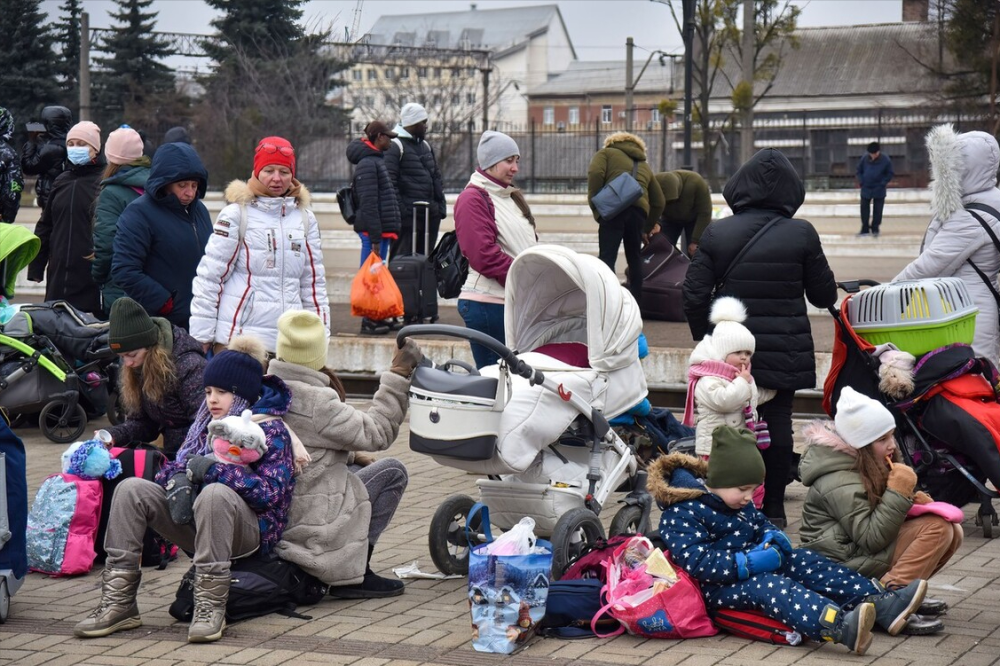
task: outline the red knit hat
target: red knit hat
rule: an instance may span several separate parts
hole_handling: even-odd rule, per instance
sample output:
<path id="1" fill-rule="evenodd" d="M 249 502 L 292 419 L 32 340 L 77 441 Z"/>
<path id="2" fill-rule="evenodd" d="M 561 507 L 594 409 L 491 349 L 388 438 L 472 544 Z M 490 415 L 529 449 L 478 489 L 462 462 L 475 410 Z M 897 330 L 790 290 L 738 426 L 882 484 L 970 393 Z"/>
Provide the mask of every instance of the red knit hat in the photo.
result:
<path id="1" fill-rule="evenodd" d="M 280 136 L 264 137 L 256 147 L 254 157 L 253 174 L 256 178 L 262 168 L 269 165 L 279 165 L 288 167 L 294 177 L 296 169 L 296 162 L 294 150 L 290 142 Z"/>

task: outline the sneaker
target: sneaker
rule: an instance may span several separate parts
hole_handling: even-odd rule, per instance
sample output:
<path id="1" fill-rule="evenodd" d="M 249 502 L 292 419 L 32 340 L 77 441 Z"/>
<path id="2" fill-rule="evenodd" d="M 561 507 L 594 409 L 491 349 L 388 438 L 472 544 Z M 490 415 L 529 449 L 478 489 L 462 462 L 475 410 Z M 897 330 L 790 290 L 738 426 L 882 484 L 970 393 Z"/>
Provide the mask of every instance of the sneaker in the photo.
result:
<path id="1" fill-rule="evenodd" d="M 382 321 L 378 321 L 366 318 L 363 318 L 362 321 L 360 333 L 362 335 L 384 335 L 390 332 L 390 327 Z"/>
<path id="2" fill-rule="evenodd" d="M 944 628 L 942 621 L 935 617 L 925 616 L 915 613 L 908 618 L 907 623 L 900 633 L 903 635 L 929 635 L 941 632 Z"/>
<path id="3" fill-rule="evenodd" d="M 916 613 L 923 616 L 935 617 L 946 614 L 949 609 L 948 604 L 942 600 L 925 597 Z"/>
<path id="4" fill-rule="evenodd" d="M 870 232 L 861 232 L 856 234 L 856 237 L 868 237 L 872 235 Z"/>
<path id="5" fill-rule="evenodd" d="M 894 636 L 900 633 L 906 625 L 909 618 L 920 606 L 923 601 L 927 588 L 927 580 L 917 580 L 906 586 L 895 589 L 886 589 L 876 580 L 872 582 L 882 591 L 878 594 L 870 595 L 863 601 L 873 603 L 877 612 L 876 624 L 890 635 Z"/>
<path id="6" fill-rule="evenodd" d="M 873 604 L 867 602 L 858 604 L 851 612 L 846 612 L 831 605 L 821 610 L 820 624 L 823 628 L 821 634 L 824 640 L 844 645 L 857 654 L 864 655 L 871 644 L 873 638 L 871 630 L 875 622 L 876 612 Z"/>

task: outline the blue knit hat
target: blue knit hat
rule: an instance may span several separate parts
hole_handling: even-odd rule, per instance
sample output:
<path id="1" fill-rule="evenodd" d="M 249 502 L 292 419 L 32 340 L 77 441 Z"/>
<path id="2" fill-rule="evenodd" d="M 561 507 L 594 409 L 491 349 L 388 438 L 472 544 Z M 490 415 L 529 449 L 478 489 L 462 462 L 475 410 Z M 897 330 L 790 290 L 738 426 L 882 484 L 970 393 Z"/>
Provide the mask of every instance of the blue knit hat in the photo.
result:
<path id="1" fill-rule="evenodd" d="M 214 387 L 228 391 L 243 398 L 252 405 L 260 398 L 264 370 L 263 361 L 267 356 L 262 343 L 254 338 L 243 336 L 230 339 L 229 348 L 213 356 L 206 365 L 203 374 L 203 387 Z"/>

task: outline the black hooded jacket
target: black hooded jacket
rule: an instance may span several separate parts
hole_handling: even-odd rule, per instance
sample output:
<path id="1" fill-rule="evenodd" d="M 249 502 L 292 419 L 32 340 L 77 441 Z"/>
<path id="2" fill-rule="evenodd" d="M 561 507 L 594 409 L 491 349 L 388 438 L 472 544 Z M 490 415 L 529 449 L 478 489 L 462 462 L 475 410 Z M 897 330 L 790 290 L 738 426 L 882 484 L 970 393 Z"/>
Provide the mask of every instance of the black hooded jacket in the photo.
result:
<path id="1" fill-rule="evenodd" d="M 13 135 L 14 129 L 14 116 L 6 109 L 0 106 L 0 222 L 14 222 L 20 206 L 20 200 L 23 187 L 23 178 L 20 163 L 16 151 L 9 143 Z"/>
<path id="2" fill-rule="evenodd" d="M 402 228 L 405 234 L 411 234 L 413 221 L 413 205 L 415 201 L 424 201 L 433 203 L 428 212 L 430 222 L 434 225 L 447 216 L 446 200 L 443 191 L 443 179 L 433 151 L 426 141 L 409 136 L 400 135 L 390 146 L 385 155 L 385 163 L 397 193 Z"/>
<path id="3" fill-rule="evenodd" d="M 41 119 L 46 129 L 45 135 L 24 145 L 21 158 L 21 167 L 24 174 L 38 177 L 35 187 L 39 207 L 45 208 L 55 179 L 68 167 L 66 145 L 66 136 L 72 125 L 72 114 L 68 108 L 61 106 L 46 106 L 41 113 Z"/>
<path id="4" fill-rule="evenodd" d="M 356 165 L 353 180 L 354 194 L 358 203 L 358 213 L 353 227 L 357 233 L 367 233 L 375 248 L 384 234 L 399 234 L 401 226 L 396 192 L 385 164 L 383 153 L 373 147 L 367 142 L 357 139 L 349 144 L 346 150 L 347 160 Z"/>
<path id="5" fill-rule="evenodd" d="M 683 288 L 684 307 L 694 340 L 700 340 L 709 330 L 709 314 L 713 298 L 722 295 L 734 296 L 745 304 L 749 316 L 743 324 L 755 335 L 756 349 L 752 361 L 752 373 L 759 386 L 783 391 L 815 387 L 814 349 L 805 298 L 816 307 L 827 308 L 837 301 L 837 286 L 815 229 L 808 221 L 791 218 L 804 201 L 804 186 L 788 159 L 778 150 L 766 149 L 758 152 L 733 175 L 724 188 L 724 196 L 735 215 L 709 225 L 687 273 Z M 715 288 L 736 256 L 758 231 L 774 218 L 779 219 L 743 256 L 716 294 Z"/>

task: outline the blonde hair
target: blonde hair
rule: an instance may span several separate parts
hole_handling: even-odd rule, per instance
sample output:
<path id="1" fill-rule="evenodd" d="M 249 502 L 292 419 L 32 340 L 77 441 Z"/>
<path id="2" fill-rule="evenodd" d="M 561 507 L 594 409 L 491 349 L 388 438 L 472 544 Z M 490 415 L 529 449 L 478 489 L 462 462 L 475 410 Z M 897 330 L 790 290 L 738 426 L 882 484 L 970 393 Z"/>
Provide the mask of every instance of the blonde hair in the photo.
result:
<path id="1" fill-rule="evenodd" d="M 141 367 L 123 367 L 120 376 L 120 396 L 123 408 L 128 415 L 136 415 L 140 413 L 143 396 L 153 403 L 160 403 L 176 384 L 176 367 L 172 355 L 165 350 L 162 345 L 157 344 L 147 348 L 147 354 Z"/>

